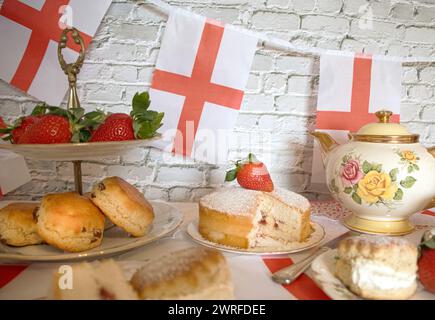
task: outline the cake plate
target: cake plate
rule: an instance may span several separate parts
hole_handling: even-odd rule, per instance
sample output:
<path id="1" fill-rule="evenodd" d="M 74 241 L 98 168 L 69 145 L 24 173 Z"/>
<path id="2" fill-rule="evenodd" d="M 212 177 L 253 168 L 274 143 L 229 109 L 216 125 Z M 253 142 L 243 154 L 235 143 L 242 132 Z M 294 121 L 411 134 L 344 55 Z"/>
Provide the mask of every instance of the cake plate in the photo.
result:
<path id="1" fill-rule="evenodd" d="M 21 155 L 28 159 L 39 160 L 66 161 L 72 161 L 74 168 L 75 192 L 83 194 L 81 163 L 86 160 L 94 160 L 99 158 L 119 156 L 130 150 L 140 147 L 150 146 L 155 141 L 161 138 L 158 135 L 150 139 L 142 139 L 125 141 L 109 142 L 68 143 L 56 144 L 20 144 L 0 143 L 0 149 L 8 150 Z M 83 63 L 85 55 L 85 50 L 83 41 L 77 29 L 73 28 L 67 28 L 63 30 L 58 46 L 58 57 L 61 68 L 68 77 L 69 87 L 69 92 L 67 105 L 67 109 L 79 108 L 80 104 L 77 93 L 76 84 L 77 76 Z M 62 54 L 62 49 L 65 48 L 68 40 L 68 33 L 72 33 L 72 38 L 75 43 L 80 46 L 80 53 L 75 63 L 67 63 Z"/>

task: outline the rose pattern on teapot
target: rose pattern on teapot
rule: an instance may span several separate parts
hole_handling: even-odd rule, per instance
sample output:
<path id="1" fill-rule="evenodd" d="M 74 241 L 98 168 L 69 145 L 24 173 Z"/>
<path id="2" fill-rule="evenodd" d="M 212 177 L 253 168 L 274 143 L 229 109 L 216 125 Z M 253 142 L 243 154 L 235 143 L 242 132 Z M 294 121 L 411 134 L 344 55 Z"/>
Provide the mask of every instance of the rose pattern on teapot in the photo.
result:
<path id="1" fill-rule="evenodd" d="M 412 188 L 417 180 L 411 173 L 420 169 L 417 163 L 420 159 L 412 150 L 405 150 L 395 149 L 394 152 L 399 157 L 397 162 L 398 166 L 387 172 L 384 170 L 382 164 L 368 161 L 363 159 L 361 154 L 356 154 L 353 150 L 342 157 L 341 162 L 335 173 L 335 177 L 339 177 L 338 182 L 334 177 L 329 183 L 329 187 L 332 192 L 337 194 L 342 192 L 348 196 L 356 203 L 360 205 L 364 203 L 370 205 L 382 205 L 386 207 L 390 210 L 394 209 L 394 205 L 401 201 L 406 190 Z M 398 174 L 400 170 L 407 170 L 406 177 L 398 181 Z"/>

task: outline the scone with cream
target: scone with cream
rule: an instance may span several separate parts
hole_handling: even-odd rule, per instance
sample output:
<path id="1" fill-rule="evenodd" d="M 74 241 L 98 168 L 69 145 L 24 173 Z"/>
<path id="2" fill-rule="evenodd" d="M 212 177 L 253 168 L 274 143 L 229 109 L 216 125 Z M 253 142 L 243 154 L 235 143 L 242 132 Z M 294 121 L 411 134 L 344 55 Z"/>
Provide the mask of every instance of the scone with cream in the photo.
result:
<path id="1" fill-rule="evenodd" d="M 18 203 L 12 203 L 1 209 L 0 210 L 0 240 L 6 244 L 12 246 L 23 246 L 39 244 L 43 242 L 37 231 L 37 225 L 33 218 L 33 214 L 39 204 L 35 203 L 16 202 Z"/>
<path id="2" fill-rule="evenodd" d="M 203 248 L 192 247 L 187 249 L 177 251 L 152 260 L 145 265 L 134 274 L 131 280 L 134 289 L 138 292 L 141 299 L 149 299 L 192 300 L 196 299 L 205 300 L 211 300 L 234 299 L 233 290 L 230 273 L 227 263 L 224 256 L 220 252 Z"/>
<path id="3" fill-rule="evenodd" d="M 348 237 L 339 243 L 338 250 L 338 255 L 336 265 L 336 276 L 353 292 L 362 298 L 373 299 L 408 299 L 415 293 L 417 286 L 416 278 L 418 249 L 415 245 L 402 238 L 395 238 L 383 236 L 367 236 Z"/>
<path id="4" fill-rule="evenodd" d="M 308 200 L 302 196 L 288 190 L 278 188 L 271 192 L 267 192 L 237 188 L 227 188 L 212 193 L 201 198 L 199 204 L 199 232 L 206 240 L 229 246 L 243 248 L 268 247 L 278 247 L 293 242 L 301 242 L 306 240 L 312 232 L 310 220 L 310 205 Z"/>
<path id="5" fill-rule="evenodd" d="M 116 225 L 136 237 L 142 236 L 146 234 L 154 219 L 154 213 L 153 208 L 150 203 L 146 200 L 143 194 L 133 186 L 124 180 L 118 177 L 109 177 L 98 183 L 94 187 L 91 193 L 90 197 L 93 203 Z"/>
<path id="6" fill-rule="evenodd" d="M 85 263 L 87 262 L 72 265 L 70 270 L 58 270 L 61 272 L 56 272 L 54 277 L 53 286 L 54 298 L 60 300 L 137 300 L 137 295 L 129 283 L 125 278 L 121 268 L 117 263 L 112 260 L 105 260 L 101 262 Z M 67 272 L 71 272 L 71 284 L 67 283 Z"/>

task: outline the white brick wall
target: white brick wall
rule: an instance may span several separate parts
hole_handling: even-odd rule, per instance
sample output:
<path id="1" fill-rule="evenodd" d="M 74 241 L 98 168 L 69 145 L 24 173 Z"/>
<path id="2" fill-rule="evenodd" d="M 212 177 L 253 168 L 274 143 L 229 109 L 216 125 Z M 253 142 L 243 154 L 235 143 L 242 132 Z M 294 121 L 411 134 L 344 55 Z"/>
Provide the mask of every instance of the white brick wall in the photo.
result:
<path id="1" fill-rule="evenodd" d="M 435 0 L 408 1 L 400 0 L 194 0 L 172 0 L 170 4 L 186 7 L 212 18 L 261 31 L 297 44 L 381 54 L 435 56 Z M 316 100 L 318 81 L 318 59 L 292 56 L 281 52 L 259 50 L 255 57 L 242 109 L 234 132 L 229 158 L 235 160 L 251 151 L 267 161 L 275 183 L 306 195 L 312 199 L 329 198 L 327 191 L 313 192 L 309 187 L 313 140 L 307 134 L 308 129 L 314 129 Z M 114 0 L 91 45 L 78 84 L 81 103 L 88 109 L 103 108 L 109 111 L 127 111 L 133 94 L 148 88 L 159 48 L 159 43 L 164 30 L 165 18 L 157 9 L 143 1 Z M 221 185 L 227 167 L 218 167 L 175 158 L 168 163 L 156 149 L 138 149 L 121 157 L 94 161 L 83 165 L 85 189 L 103 176 L 120 175 L 144 191 L 147 197 L 174 201 L 193 200 Z M 411 131 L 421 134 L 422 143 L 427 146 L 435 145 L 435 66 L 418 64 L 405 67 L 403 76 L 402 121 Z M 57 192 L 73 188 L 71 164 L 39 161 L 28 161 L 34 180 L 6 197 L 8 199 L 22 199 L 37 198 L 47 192 Z M 0 81 L 0 114 L 9 121 L 30 111 L 36 101 Z M 360 29 L 372 23 L 374 29 Z"/>

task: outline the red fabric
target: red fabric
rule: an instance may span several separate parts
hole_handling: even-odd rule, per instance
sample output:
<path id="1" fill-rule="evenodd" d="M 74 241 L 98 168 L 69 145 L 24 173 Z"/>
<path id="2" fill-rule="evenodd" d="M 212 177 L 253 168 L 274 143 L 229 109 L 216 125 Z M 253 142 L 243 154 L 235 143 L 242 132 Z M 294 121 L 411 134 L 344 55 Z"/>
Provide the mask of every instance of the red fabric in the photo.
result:
<path id="1" fill-rule="evenodd" d="M 426 210 L 421 213 L 423 214 L 430 215 L 435 217 L 435 212 L 430 210 Z"/>
<path id="2" fill-rule="evenodd" d="M 239 110 L 245 92 L 220 85 L 211 83 L 211 79 L 218 52 L 223 34 L 225 28 L 210 21 L 207 21 L 202 34 L 191 77 L 187 77 L 182 75 L 156 69 L 152 81 L 151 87 L 158 90 L 170 92 L 179 95 L 186 96 L 178 124 L 178 129 L 174 144 L 174 152 L 189 156 L 191 153 L 199 121 L 206 101 L 215 104 Z M 189 121 L 193 126 L 193 136 L 188 137 L 186 128 Z"/>
<path id="3" fill-rule="evenodd" d="M 317 285 L 310 277 L 303 273 L 300 277 L 288 285 L 283 285 L 283 287 L 298 299 L 303 300 L 331 300 Z M 290 258 L 283 258 L 273 259 L 263 258 L 263 261 L 271 273 L 273 273 L 294 263 Z"/>
<path id="4" fill-rule="evenodd" d="M 41 10 L 37 10 L 17 0 L 5 0 L 0 9 L 0 15 L 7 18 L 32 30 L 29 42 L 19 65 L 10 83 L 24 91 L 28 90 L 38 70 L 43 59 L 50 40 L 58 42 L 61 36 L 62 30 L 59 26 L 59 20 L 60 16 L 59 7 L 69 4 L 69 0 L 46 0 Z M 80 32 L 86 49 L 92 38 L 92 37 L 82 32 Z M 67 46 L 76 52 L 80 52 L 80 46 L 72 41 L 68 41 Z"/>
<path id="5" fill-rule="evenodd" d="M 365 124 L 377 121 L 375 114 L 369 112 L 371 74 L 372 58 L 370 55 L 355 55 L 354 62 L 351 104 L 351 112 L 329 111 L 317 111 L 317 120 L 316 124 L 318 129 L 338 130 L 348 130 L 351 132 L 356 132 Z M 400 116 L 395 114 L 390 119 L 391 122 L 400 122 Z"/>
<path id="6" fill-rule="evenodd" d="M 19 274 L 27 268 L 27 266 L 23 265 L 0 265 L 0 289 L 6 285 L 19 275 Z"/>

